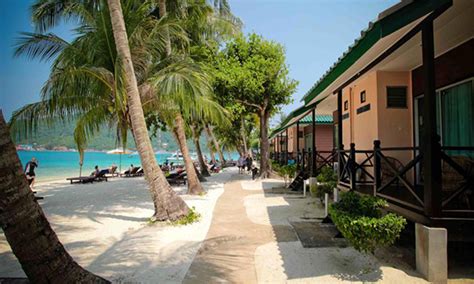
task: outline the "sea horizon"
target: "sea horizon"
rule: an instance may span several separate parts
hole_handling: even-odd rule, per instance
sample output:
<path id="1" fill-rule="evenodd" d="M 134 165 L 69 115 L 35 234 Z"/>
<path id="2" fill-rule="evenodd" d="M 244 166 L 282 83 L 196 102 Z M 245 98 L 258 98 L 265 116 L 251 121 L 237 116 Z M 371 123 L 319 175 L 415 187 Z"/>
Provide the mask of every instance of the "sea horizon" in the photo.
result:
<path id="1" fill-rule="evenodd" d="M 69 177 L 75 177 L 80 175 L 85 176 L 90 175 L 96 165 L 101 169 L 105 169 L 110 167 L 114 164 L 118 167 L 117 171 L 122 172 L 128 169 L 131 165 L 138 166 L 142 165 L 138 154 L 109 154 L 99 151 L 88 151 L 84 153 L 82 172 L 80 172 L 79 157 L 78 152 L 68 151 L 47 150 L 35 151 L 25 151 L 19 150 L 18 154 L 23 167 L 34 157 L 38 160 L 38 168 L 35 170 L 36 174 L 36 182 L 48 182 L 60 180 L 64 180 Z M 173 153 L 157 153 L 155 155 L 159 164 L 164 163 Z M 236 152 L 229 155 L 234 159 L 239 156 Z M 209 154 L 204 154 L 209 160 Z M 229 153 L 225 153 L 227 158 Z"/>

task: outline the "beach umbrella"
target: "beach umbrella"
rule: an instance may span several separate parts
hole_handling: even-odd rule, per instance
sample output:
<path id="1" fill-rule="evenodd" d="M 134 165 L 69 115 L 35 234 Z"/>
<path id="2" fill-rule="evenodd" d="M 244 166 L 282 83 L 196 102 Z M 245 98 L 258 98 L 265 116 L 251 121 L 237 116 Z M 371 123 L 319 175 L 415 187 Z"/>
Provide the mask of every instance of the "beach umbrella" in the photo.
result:
<path id="1" fill-rule="evenodd" d="M 119 164 L 119 172 L 121 172 L 121 158 L 122 154 L 131 154 L 132 152 L 126 149 L 121 148 L 117 148 L 106 152 L 108 154 L 116 154 L 120 155 Z"/>

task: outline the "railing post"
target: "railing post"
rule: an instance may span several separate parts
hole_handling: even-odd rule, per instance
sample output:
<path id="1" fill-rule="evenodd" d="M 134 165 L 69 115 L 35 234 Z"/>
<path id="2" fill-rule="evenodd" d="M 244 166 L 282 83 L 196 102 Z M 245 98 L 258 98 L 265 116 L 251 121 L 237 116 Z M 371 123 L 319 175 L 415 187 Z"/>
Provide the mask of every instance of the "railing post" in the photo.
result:
<path id="1" fill-rule="evenodd" d="M 350 155 L 349 159 L 350 165 L 349 163 L 350 175 L 350 188 L 351 190 L 355 190 L 356 188 L 356 160 L 355 145 L 356 144 L 352 143 L 350 145 Z"/>
<path id="2" fill-rule="evenodd" d="M 304 172 L 305 168 L 305 149 L 303 149 L 302 152 L 301 162 L 302 164 L 302 169 Z"/>
<path id="3" fill-rule="evenodd" d="M 380 188 L 381 184 L 381 167 L 380 148 L 380 141 L 378 140 L 374 140 L 374 186 L 373 195 L 376 196 L 378 188 Z"/>
<path id="4" fill-rule="evenodd" d="M 343 164 L 344 156 L 343 158 L 344 152 L 343 154 L 344 146 L 343 144 L 340 144 L 337 150 L 337 159 L 338 163 L 337 168 L 338 184 L 342 179 L 343 169 Z"/>

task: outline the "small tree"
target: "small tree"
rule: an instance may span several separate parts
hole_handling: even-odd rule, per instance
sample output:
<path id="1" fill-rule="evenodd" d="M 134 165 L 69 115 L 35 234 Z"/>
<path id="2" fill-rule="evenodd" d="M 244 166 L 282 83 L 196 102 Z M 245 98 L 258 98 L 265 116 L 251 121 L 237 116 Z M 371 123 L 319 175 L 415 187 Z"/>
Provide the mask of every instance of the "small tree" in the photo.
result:
<path id="1" fill-rule="evenodd" d="M 278 112 L 280 106 L 291 102 L 291 97 L 298 83 L 288 77 L 288 69 L 285 63 L 285 54 L 284 49 L 280 44 L 266 40 L 255 34 L 251 34 L 246 38 L 242 36 L 230 41 L 217 59 L 216 85 L 215 89 L 221 96 L 225 96 L 230 100 L 245 106 L 259 117 L 261 158 L 260 163 L 261 178 L 267 178 L 270 172 L 269 161 L 269 151 L 268 126 L 271 115 Z"/>

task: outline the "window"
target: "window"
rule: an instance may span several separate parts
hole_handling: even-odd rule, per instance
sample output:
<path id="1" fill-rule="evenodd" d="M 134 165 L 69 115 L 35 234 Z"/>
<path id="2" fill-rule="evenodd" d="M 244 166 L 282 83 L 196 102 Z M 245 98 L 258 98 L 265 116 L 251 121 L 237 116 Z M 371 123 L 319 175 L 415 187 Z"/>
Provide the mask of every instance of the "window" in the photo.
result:
<path id="1" fill-rule="evenodd" d="M 398 86 L 394 87 L 387 87 L 387 108 L 407 108 L 407 87 L 405 86 Z"/>
<path id="2" fill-rule="evenodd" d="M 440 109 L 440 114 L 438 118 L 441 123 L 441 130 L 442 142 L 444 146 L 470 146 L 474 145 L 474 118 L 472 114 L 474 109 L 474 81 L 471 80 L 451 87 L 443 90 L 439 93 L 441 106 Z M 473 151 L 451 150 L 447 152 L 450 155 L 460 155 L 474 157 Z"/>
<path id="3" fill-rule="evenodd" d="M 366 102 L 366 92 L 365 90 L 361 92 L 360 95 L 360 102 L 362 103 Z"/>
<path id="4" fill-rule="evenodd" d="M 345 111 L 348 110 L 348 103 L 347 99 L 344 103 L 344 109 Z"/>

